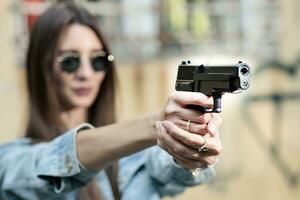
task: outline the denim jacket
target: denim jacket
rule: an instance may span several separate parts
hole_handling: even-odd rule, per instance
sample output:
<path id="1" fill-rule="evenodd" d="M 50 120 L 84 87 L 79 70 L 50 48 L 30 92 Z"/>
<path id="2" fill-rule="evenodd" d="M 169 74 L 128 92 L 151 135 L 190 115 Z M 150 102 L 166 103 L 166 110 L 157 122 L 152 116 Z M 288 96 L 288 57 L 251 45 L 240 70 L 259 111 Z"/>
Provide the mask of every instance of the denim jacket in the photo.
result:
<path id="1" fill-rule="evenodd" d="M 29 200 L 60 200 L 64 199 L 69 200 L 75 200 L 79 187 L 84 186 L 90 179 L 95 178 L 103 196 L 108 200 L 113 200 L 113 195 L 108 178 L 103 170 L 99 171 L 92 171 L 87 169 L 79 163 L 76 154 L 76 135 L 80 130 L 93 127 L 88 124 L 83 124 L 59 136 L 50 142 L 39 143 L 32 145 L 30 139 L 25 138 L 19 139 L 0 145 L 0 200 L 24 199 Z M 183 192 L 186 187 L 200 184 L 208 181 L 214 174 L 214 170 L 210 167 L 204 169 L 195 177 L 187 170 L 174 163 L 172 157 L 160 148 L 156 146 L 139 152 L 127 157 L 120 159 L 119 164 L 118 184 L 123 200 L 133 200 L 137 199 L 150 200 L 157 200 L 165 196 L 173 196 Z"/>

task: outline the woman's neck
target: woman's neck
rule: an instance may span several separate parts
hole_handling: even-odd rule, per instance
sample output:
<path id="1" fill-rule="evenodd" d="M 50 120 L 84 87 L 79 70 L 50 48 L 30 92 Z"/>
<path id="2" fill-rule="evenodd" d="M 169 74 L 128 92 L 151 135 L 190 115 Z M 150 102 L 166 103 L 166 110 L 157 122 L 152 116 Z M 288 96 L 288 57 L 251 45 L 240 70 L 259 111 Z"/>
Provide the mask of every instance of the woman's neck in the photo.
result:
<path id="1" fill-rule="evenodd" d="M 88 110 L 84 108 L 77 108 L 69 110 L 65 111 L 62 111 L 60 115 L 63 122 L 66 126 L 67 129 L 73 128 L 78 125 L 82 123 L 83 123 L 87 122 L 87 118 Z"/>

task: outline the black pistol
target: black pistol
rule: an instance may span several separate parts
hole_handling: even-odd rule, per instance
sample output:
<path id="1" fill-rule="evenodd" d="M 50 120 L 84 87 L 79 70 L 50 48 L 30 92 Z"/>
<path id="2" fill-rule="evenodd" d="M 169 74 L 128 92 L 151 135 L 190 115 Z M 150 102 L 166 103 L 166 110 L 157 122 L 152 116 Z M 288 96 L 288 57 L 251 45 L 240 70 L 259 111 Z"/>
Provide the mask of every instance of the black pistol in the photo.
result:
<path id="1" fill-rule="evenodd" d="M 246 64 L 240 61 L 235 65 L 216 66 L 200 65 L 194 65 L 189 62 L 191 61 L 182 61 L 178 68 L 178 71 L 175 89 L 178 91 L 200 92 L 213 97 L 214 103 L 213 108 L 204 108 L 199 106 L 193 105 L 188 105 L 188 108 L 195 109 L 207 113 L 211 112 L 220 113 L 221 111 L 221 98 L 224 93 L 238 93 L 249 88 L 250 84 L 250 67 Z"/>

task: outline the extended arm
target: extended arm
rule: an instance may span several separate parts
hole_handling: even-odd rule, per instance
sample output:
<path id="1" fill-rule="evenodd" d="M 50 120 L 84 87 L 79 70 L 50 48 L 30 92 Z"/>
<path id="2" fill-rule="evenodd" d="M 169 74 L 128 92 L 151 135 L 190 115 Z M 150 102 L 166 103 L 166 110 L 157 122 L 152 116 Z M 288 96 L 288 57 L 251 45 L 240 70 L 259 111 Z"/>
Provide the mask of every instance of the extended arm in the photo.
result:
<path id="1" fill-rule="evenodd" d="M 162 112 L 146 116 L 112 125 L 91 130 L 83 131 L 77 137 L 77 152 L 79 161 L 88 168 L 97 170 L 102 168 L 113 161 L 130 154 L 154 145 L 157 144 L 158 132 L 155 122 L 160 121 L 167 120 L 171 121 L 180 127 L 182 123 L 184 124 L 186 119 L 187 120 L 193 119 L 194 122 L 210 121 L 210 114 L 202 114 L 185 108 L 186 105 L 191 104 L 205 106 L 211 106 L 212 102 L 212 99 L 200 93 L 184 92 L 177 92 L 170 96 L 167 103 Z M 160 138 L 168 137 L 168 134 L 163 135 L 159 134 Z"/>
<path id="2" fill-rule="evenodd" d="M 162 112 L 145 116 L 132 120 L 108 126 L 86 130 L 90 125 L 83 125 L 71 130 L 49 142 L 34 144 L 30 144 L 30 141 L 25 139 L 0 146 L 0 197 L 6 199 L 10 198 L 27 199 L 42 199 L 49 196 L 60 198 L 69 191 L 84 185 L 101 169 L 115 160 L 156 144 L 158 136 L 155 121 L 170 120 L 180 127 L 180 124 L 184 124 L 184 120 L 189 120 L 194 117 L 197 118 L 198 113 L 188 111 L 183 107 L 188 104 L 194 104 L 206 106 L 204 102 L 209 98 L 196 93 L 179 92 L 171 97 Z M 160 135 L 160 138 L 164 138 L 168 135 Z"/>
<path id="3" fill-rule="evenodd" d="M 90 130 L 82 131 L 77 137 L 77 148 L 78 158 L 83 165 L 90 169 L 98 170 L 104 167 L 113 161 L 128 155 L 156 144 L 156 133 L 155 122 L 159 121 L 163 118 L 160 113 L 157 113 L 141 117 L 136 119 L 123 122 L 107 126 Z"/>

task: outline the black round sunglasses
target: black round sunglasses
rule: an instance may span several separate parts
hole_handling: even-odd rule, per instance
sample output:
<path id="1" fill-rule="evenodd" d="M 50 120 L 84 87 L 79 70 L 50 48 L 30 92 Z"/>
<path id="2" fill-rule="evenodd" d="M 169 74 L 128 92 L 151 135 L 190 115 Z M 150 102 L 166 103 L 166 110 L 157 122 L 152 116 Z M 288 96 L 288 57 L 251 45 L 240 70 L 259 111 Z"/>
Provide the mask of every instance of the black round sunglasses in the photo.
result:
<path id="1" fill-rule="evenodd" d="M 80 66 L 81 58 L 80 59 L 80 54 L 73 52 L 72 52 L 58 57 L 58 63 L 59 63 L 62 70 L 63 71 L 68 73 L 72 73 L 76 71 Z M 110 63 L 114 60 L 114 56 L 104 51 L 101 51 L 96 53 L 90 57 L 90 62 L 92 67 L 94 71 L 98 72 L 99 71 L 107 71 L 108 67 L 109 69 Z"/>

